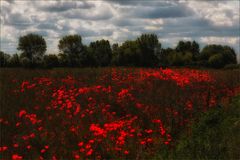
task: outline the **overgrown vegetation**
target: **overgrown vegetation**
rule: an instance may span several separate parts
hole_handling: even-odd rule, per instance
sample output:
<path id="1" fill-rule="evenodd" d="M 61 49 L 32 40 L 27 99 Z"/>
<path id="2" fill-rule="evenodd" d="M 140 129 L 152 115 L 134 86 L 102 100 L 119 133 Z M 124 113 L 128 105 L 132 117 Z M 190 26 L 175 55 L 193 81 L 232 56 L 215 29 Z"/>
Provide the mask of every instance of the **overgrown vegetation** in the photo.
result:
<path id="1" fill-rule="evenodd" d="M 237 64 L 236 55 L 234 49 L 228 46 L 216 45 L 214 44 L 205 46 L 200 52 L 199 44 L 194 41 L 180 41 L 175 48 L 170 48 L 164 49 L 155 34 L 143 34 L 135 40 L 128 40 L 121 44 L 115 44 L 111 45 L 109 41 L 104 39 L 92 42 L 88 45 L 83 45 L 81 35 L 68 35 L 61 38 L 58 45 L 59 54 L 53 54 L 47 55 L 45 54 L 47 46 L 43 37 L 36 34 L 29 34 L 19 38 L 18 49 L 21 55 L 15 54 L 11 56 L 0 51 L 0 67 L 19 67 L 21 66 L 31 68 L 42 67 L 40 68 L 64 67 L 94 67 L 117 66 L 153 67 L 185 66 L 191 67 L 228 68 L 228 69 L 235 68 L 240 68 Z"/>
<path id="2" fill-rule="evenodd" d="M 239 143 L 239 101 L 234 100 L 233 104 L 226 108 L 231 98 L 240 93 L 240 76 L 240 70 L 212 70 L 176 69 L 162 69 L 105 67 L 107 68 L 86 68 L 82 69 L 76 68 L 59 68 L 50 70 L 14 68 L 1 68 L 0 73 L 1 102 L 0 119 L 1 136 L 0 143 L 0 159 L 154 159 L 210 159 L 239 159 L 238 147 Z M 223 107 L 217 107 L 220 103 Z M 193 127 L 189 128 L 193 122 Z"/>
<path id="3" fill-rule="evenodd" d="M 213 108 L 206 112 L 199 114 L 199 120 L 195 121 L 188 132 L 182 132 L 180 138 L 176 141 L 176 145 L 171 152 L 161 152 L 154 158 L 159 159 L 220 159 L 240 159 L 240 150 L 239 146 L 240 142 L 240 95 L 233 98 L 232 103 L 225 106 L 218 105 L 218 106 Z"/>
<path id="4" fill-rule="evenodd" d="M 214 108 L 208 112 L 202 114 L 200 120 L 192 126 L 192 133 L 189 135 L 185 135 L 178 143 L 176 152 L 178 158 L 191 159 L 240 159 L 240 150 L 239 146 L 240 142 L 240 95 L 234 99 L 232 104 L 227 107 L 219 106 L 216 108 Z"/>

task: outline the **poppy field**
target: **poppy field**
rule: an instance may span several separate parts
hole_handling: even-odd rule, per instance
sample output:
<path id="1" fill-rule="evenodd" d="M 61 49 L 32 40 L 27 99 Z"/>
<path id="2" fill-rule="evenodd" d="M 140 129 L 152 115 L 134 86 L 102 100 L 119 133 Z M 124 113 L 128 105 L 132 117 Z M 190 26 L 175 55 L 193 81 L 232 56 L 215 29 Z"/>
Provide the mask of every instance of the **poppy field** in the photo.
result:
<path id="1" fill-rule="evenodd" d="M 168 152 L 174 149 L 181 133 L 191 134 L 190 125 L 198 120 L 199 114 L 220 105 L 225 106 L 231 102 L 231 98 L 240 94 L 240 70 L 206 70 L 184 69 L 174 69 L 120 68 L 108 68 L 62 69 L 42 70 L 12 69 L 1 69 L 0 81 L 1 110 L 0 117 L 1 136 L 0 153 L 0 159 L 50 159 L 54 160 L 63 159 L 149 159 L 161 151 Z"/>

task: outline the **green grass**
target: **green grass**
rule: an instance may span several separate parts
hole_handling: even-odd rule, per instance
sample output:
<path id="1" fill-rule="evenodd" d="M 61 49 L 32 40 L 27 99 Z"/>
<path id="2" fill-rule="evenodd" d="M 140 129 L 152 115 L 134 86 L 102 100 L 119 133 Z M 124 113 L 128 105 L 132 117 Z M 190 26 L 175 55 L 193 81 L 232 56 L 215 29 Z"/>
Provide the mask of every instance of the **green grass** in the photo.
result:
<path id="1" fill-rule="evenodd" d="M 200 114 L 201 118 L 190 127 L 191 128 L 190 132 L 183 132 L 181 137 L 176 143 L 176 147 L 170 152 L 160 152 L 154 159 L 197 159 L 201 160 L 218 159 L 223 159 L 227 160 L 240 159 L 240 99 L 240 95 L 234 98 L 233 101 L 230 105 L 226 106 L 219 106 L 208 111 L 208 112 Z"/>

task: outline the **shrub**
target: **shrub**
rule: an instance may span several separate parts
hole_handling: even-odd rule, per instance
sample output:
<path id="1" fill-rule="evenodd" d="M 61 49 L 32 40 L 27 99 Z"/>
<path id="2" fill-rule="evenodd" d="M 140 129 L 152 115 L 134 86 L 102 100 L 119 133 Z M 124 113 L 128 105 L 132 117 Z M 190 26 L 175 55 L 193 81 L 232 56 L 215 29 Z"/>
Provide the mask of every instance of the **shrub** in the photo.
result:
<path id="1" fill-rule="evenodd" d="M 240 139 L 240 96 L 238 96 L 230 106 L 226 109 L 222 107 L 215 108 L 206 113 L 201 116 L 200 120 L 192 126 L 192 131 L 191 135 L 184 135 L 179 141 L 179 143 L 176 148 L 176 158 L 187 159 L 239 159 L 240 155 L 239 149 Z"/>
<path id="2" fill-rule="evenodd" d="M 240 64 L 227 64 L 229 65 L 225 65 L 224 68 L 225 69 L 240 69 Z"/>

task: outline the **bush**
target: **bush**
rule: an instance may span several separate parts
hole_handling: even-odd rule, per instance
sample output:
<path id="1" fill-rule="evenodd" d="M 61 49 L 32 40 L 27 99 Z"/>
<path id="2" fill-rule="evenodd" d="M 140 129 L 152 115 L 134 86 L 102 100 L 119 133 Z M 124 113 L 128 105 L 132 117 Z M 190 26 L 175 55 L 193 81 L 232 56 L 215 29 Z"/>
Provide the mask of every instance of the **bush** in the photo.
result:
<path id="1" fill-rule="evenodd" d="M 225 69 L 240 69 L 240 64 L 227 64 L 229 65 L 225 65 L 224 68 Z"/>
<path id="2" fill-rule="evenodd" d="M 239 147 L 240 141 L 240 96 L 238 96 L 230 106 L 226 109 L 222 107 L 215 108 L 208 112 L 203 114 L 199 121 L 192 126 L 192 131 L 191 135 L 184 135 L 179 141 L 179 143 L 176 148 L 176 158 L 185 159 L 239 159 L 240 157 Z"/>

